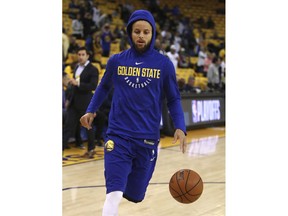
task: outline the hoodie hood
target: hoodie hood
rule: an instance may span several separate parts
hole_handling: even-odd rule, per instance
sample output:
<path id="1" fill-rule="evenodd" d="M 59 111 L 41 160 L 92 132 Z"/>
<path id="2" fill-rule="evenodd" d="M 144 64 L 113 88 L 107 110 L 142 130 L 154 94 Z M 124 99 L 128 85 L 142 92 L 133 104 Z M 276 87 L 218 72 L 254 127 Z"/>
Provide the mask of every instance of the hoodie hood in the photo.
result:
<path id="1" fill-rule="evenodd" d="M 146 52 L 153 50 L 154 48 L 156 33 L 156 28 L 155 21 L 153 16 L 149 11 L 145 10 L 137 10 L 133 12 L 130 17 L 127 26 L 127 32 L 131 48 L 135 50 L 134 46 L 133 46 L 131 34 L 132 30 L 132 27 L 133 23 L 139 20 L 143 20 L 149 22 L 152 27 L 152 37 L 149 49 Z"/>

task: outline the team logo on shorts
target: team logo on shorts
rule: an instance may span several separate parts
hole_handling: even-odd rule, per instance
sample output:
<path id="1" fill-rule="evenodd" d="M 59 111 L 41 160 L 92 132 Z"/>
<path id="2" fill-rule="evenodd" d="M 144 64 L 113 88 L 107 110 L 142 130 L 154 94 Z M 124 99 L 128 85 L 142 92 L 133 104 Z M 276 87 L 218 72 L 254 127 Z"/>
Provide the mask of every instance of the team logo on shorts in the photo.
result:
<path id="1" fill-rule="evenodd" d="M 114 148 L 114 142 L 112 140 L 108 140 L 105 144 L 105 149 L 109 152 L 113 150 Z"/>

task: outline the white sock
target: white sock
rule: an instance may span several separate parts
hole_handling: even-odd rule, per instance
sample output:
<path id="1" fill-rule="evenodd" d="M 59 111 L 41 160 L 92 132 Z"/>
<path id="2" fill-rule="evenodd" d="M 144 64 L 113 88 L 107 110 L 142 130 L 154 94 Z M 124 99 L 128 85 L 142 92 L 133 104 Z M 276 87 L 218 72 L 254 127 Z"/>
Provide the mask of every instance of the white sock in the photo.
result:
<path id="1" fill-rule="evenodd" d="M 118 216 L 118 207 L 120 203 L 123 196 L 123 192 L 119 191 L 114 191 L 107 194 L 106 193 L 106 197 L 103 208 L 102 216 Z"/>

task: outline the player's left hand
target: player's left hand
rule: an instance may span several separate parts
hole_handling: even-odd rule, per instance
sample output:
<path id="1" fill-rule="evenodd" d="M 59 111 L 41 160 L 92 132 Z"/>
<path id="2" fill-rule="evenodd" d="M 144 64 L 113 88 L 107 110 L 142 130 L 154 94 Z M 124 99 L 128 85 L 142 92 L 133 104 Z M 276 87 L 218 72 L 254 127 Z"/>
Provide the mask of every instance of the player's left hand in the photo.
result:
<path id="1" fill-rule="evenodd" d="M 186 138 L 185 134 L 182 130 L 178 129 L 177 128 L 174 134 L 174 138 L 173 143 L 174 144 L 178 141 L 176 140 L 180 140 L 180 150 L 183 152 L 181 153 L 185 153 L 186 149 Z"/>

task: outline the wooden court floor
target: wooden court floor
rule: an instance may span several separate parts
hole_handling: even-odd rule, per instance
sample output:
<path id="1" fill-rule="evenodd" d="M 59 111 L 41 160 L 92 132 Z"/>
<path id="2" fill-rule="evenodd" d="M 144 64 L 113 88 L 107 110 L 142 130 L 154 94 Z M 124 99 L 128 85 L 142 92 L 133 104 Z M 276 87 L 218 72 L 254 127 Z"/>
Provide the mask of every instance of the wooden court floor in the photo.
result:
<path id="1" fill-rule="evenodd" d="M 182 154 L 179 149 L 179 145 L 172 145 L 173 137 L 166 137 L 161 139 L 159 147 L 159 155 L 155 171 L 148 187 L 144 201 L 140 203 L 135 204 L 122 199 L 119 209 L 119 216 L 205 216 L 225 216 L 225 127 L 211 128 L 187 131 L 187 150 L 185 154 Z M 105 187 L 103 163 L 103 149 L 97 147 L 98 155 L 95 159 L 85 160 L 78 160 L 77 156 L 86 150 L 72 149 L 64 152 L 64 155 L 69 156 L 72 161 L 63 164 L 62 179 L 63 183 L 62 196 L 62 206 L 63 216 L 101 216 L 102 208 L 105 198 Z M 196 202 L 189 204 L 182 204 L 173 199 L 169 192 L 168 182 L 173 174 L 178 170 L 184 168 L 191 169 L 199 173 L 204 183 L 204 189 L 202 195 Z"/>

